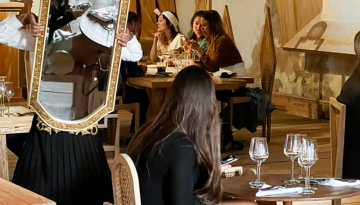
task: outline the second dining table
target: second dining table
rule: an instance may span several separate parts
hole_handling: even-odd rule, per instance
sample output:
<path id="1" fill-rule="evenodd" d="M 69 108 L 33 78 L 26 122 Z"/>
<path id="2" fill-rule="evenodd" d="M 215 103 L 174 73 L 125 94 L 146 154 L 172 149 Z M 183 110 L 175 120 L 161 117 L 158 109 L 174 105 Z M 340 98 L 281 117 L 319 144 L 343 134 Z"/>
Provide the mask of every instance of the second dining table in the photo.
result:
<path id="1" fill-rule="evenodd" d="M 166 77 L 152 76 L 145 76 L 143 77 L 139 77 L 127 78 L 127 82 L 131 85 L 147 89 L 146 90 L 150 101 L 150 104 L 146 116 L 148 120 L 156 116 L 159 111 L 161 106 L 164 99 L 165 94 L 167 90 L 172 84 L 175 77 L 171 76 Z M 254 78 L 250 77 L 243 77 L 221 78 L 212 76 L 212 79 L 215 86 L 215 90 L 235 90 L 241 87 L 245 87 L 249 84 L 254 83 Z"/>

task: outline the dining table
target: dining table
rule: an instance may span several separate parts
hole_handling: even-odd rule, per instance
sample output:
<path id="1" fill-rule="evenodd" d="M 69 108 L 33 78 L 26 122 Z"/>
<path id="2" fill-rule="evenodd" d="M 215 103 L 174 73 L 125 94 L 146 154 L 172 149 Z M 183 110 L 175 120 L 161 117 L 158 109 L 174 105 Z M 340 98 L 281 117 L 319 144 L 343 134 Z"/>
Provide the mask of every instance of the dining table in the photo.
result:
<path id="1" fill-rule="evenodd" d="M 146 89 L 150 102 L 148 110 L 146 114 L 147 119 L 150 119 L 156 116 L 159 111 L 164 99 L 167 90 L 172 84 L 176 76 L 164 76 L 166 77 L 158 76 L 143 76 L 141 77 L 135 77 L 127 78 L 127 83 L 133 86 L 141 88 Z M 212 79 L 216 90 L 235 90 L 241 87 L 245 87 L 249 84 L 254 83 L 254 77 L 241 77 L 223 78 L 212 76 Z"/>
<path id="2" fill-rule="evenodd" d="M 28 133 L 30 129 L 34 115 L 34 111 L 25 107 L 21 106 L 10 106 L 11 117 L 5 116 L 0 118 L 0 178 L 3 178 L 9 181 L 8 164 L 7 148 L 6 141 L 6 134 L 24 133 Z"/>
<path id="3" fill-rule="evenodd" d="M 329 186 L 317 185 L 311 186 L 317 189 L 314 194 L 307 195 L 300 193 L 292 193 L 271 195 L 259 197 L 255 197 L 258 190 L 250 187 L 249 182 L 254 181 L 257 177 L 252 171 L 248 170 L 241 175 L 229 178 L 225 178 L 220 181 L 223 187 L 223 194 L 226 201 L 230 202 L 235 205 L 237 201 L 244 200 L 254 201 L 258 201 L 283 202 L 283 205 L 292 205 L 296 201 L 309 201 L 309 205 L 311 201 L 315 201 L 334 200 L 351 197 L 358 195 L 360 195 L 360 186 L 351 186 L 333 187 Z M 261 181 L 269 185 L 274 186 L 278 186 L 283 185 L 285 180 L 289 180 L 292 176 L 288 174 L 261 174 Z M 304 183 L 300 183 L 292 186 L 299 187 L 304 187 Z"/>
<path id="4" fill-rule="evenodd" d="M 55 205 L 57 204 L 53 201 L 33 192 L 24 188 L 4 179 L 0 178 L 0 204 L 3 205 L 51 205 Z"/>

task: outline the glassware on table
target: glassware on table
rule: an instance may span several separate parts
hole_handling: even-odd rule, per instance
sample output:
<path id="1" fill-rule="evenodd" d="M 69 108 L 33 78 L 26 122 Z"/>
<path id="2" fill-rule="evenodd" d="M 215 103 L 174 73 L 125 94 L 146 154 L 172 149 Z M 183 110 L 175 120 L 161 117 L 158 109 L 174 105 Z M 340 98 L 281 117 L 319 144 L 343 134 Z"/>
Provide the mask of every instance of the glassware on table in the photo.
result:
<path id="1" fill-rule="evenodd" d="M 162 61 L 163 57 L 164 59 L 163 52 L 160 50 L 162 49 L 158 49 L 157 55 L 160 60 L 161 63 Z"/>
<path id="2" fill-rule="evenodd" d="M 196 64 L 200 63 L 200 57 L 196 54 L 198 53 L 194 53 L 193 56 L 193 62 Z"/>
<path id="3" fill-rule="evenodd" d="M 105 8 L 108 13 L 108 14 L 111 18 L 110 22 L 106 25 L 106 28 L 111 30 L 114 29 L 115 25 L 114 27 L 114 20 L 113 20 L 116 8 L 115 5 L 115 1 L 113 0 L 107 0 L 106 5 L 106 7 Z"/>
<path id="4" fill-rule="evenodd" d="M 8 104 L 8 109 L 7 107 L 8 112 L 7 114 L 9 118 L 10 116 L 10 100 L 14 95 L 14 87 L 12 82 L 5 82 L 5 97 L 7 98 Z"/>
<path id="5" fill-rule="evenodd" d="M 302 142 L 300 151 L 298 159 L 299 164 L 303 167 L 304 167 L 306 171 L 305 186 L 302 192 L 304 194 L 313 194 L 316 192 L 311 188 L 310 183 L 310 170 L 311 166 L 313 166 L 318 159 L 318 152 L 317 143 L 315 139 L 314 139 L 304 138 L 306 139 L 302 139 Z"/>
<path id="6" fill-rule="evenodd" d="M 285 183 L 290 185 L 294 184 L 299 183 L 294 177 L 294 161 L 298 156 L 300 151 L 301 145 L 301 138 L 296 134 L 287 134 L 286 139 L 284 146 L 284 154 L 291 160 L 292 164 L 291 174 L 291 178 L 290 180 L 286 180 Z"/>
<path id="7" fill-rule="evenodd" d="M 302 165 L 301 167 L 299 163 L 299 174 L 298 179 L 300 180 L 304 179 L 302 175 L 303 166 L 302 168 Z M 302 143 L 302 139 L 303 139 L 307 138 L 307 134 L 297 134 L 300 138 Z"/>
<path id="8" fill-rule="evenodd" d="M 260 171 L 261 165 L 269 156 L 268 147 L 266 138 L 260 137 L 253 137 L 251 140 L 251 142 L 249 152 L 250 157 L 253 161 L 257 163 L 257 179 L 253 182 L 248 183 L 250 184 L 251 188 L 261 188 L 264 184 L 264 182 L 261 182 L 260 177 Z"/>

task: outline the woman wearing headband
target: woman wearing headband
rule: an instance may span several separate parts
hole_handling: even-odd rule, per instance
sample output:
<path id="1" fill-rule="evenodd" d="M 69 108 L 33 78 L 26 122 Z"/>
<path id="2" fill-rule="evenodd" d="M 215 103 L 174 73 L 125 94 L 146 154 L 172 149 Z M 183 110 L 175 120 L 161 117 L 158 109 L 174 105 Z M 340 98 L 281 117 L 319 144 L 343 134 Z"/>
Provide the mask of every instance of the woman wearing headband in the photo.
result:
<path id="1" fill-rule="evenodd" d="M 157 54 L 161 47 L 161 49 L 162 53 L 166 53 L 170 54 L 173 50 L 181 50 L 184 43 L 182 39 L 184 35 L 179 33 L 179 28 L 178 26 L 179 22 L 178 18 L 176 14 L 170 11 L 165 11 L 161 13 L 156 9 L 155 11 L 159 16 L 157 24 L 157 32 L 154 37 L 153 45 L 150 53 L 150 57 L 152 61 L 156 61 L 159 59 Z"/>

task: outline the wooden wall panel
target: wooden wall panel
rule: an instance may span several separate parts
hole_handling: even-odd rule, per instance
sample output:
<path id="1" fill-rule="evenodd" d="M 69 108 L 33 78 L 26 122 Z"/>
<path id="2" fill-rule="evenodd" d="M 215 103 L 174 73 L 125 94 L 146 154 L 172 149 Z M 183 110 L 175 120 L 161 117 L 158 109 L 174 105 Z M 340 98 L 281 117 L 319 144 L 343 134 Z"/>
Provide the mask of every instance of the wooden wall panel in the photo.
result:
<path id="1" fill-rule="evenodd" d="M 321 12 L 322 6 L 322 0 L 276 0 L 280 26 L 282 42 L 283 45 L 295 36 L 297 32 L 298 32 L 305 26 L 315 17 Z"/>

